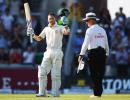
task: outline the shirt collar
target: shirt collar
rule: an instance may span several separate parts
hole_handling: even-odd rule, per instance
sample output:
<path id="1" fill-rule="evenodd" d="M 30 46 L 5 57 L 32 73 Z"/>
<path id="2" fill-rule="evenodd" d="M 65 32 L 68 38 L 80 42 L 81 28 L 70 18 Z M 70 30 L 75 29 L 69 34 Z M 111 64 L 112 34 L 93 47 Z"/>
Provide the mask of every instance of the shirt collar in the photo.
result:
<path id="1" fill-rule="evenodd" d="M 95 24 L 90 27 L 93 27 L 98 26 L 98 24 Z"/>
<path id="2" fill-rule="evenodd" d="M 57 26 L 58 25 L 56 21 L 53 27 L 50 27 L 49 24 L 48 25 L 48 27 L 52 28 Z"/>

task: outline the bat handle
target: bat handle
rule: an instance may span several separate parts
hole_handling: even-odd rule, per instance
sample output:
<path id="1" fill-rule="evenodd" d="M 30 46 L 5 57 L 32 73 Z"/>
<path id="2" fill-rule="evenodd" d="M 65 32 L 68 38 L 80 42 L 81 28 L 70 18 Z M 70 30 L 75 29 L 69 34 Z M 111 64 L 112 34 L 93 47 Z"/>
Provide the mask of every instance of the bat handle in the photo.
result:
<path id="1" fill-rule="evenodd" d="M 34 35 L 30 34 L 30 43 L 33 43 L 33 36 Z"/>
<path id="2" fill-rule="evenodd" d="M 27 21 L 27 26 L 28 28 L 32 28 L 32 22 L 31 21 Z M 33 36 L 34 35 L 30 34 L 30 43 L 33 43 Z"/>
<path id="3" fill-rule="evenodd" d="M 30 28 L 32 27 L 32 22 L 31 21 L 27 21 L 27 27 L 31 27 Z"/>

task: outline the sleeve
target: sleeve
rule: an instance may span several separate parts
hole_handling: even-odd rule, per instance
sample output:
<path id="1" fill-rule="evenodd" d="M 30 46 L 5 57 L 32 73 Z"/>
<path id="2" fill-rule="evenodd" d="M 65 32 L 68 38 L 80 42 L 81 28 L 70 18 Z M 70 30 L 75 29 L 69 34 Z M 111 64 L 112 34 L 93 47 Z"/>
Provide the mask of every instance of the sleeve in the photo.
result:
<path id="1" fill-rule="evenodd" d="M 109 49 L 108 40 L 106 32 L 105 31 L 106 37 L 105 41 L 106 51 L 106 56 L 110 55 L 109 54 Z"/>
<path id="2" fill-rule="evenodd" d="M 46 26 L 42 31 L 39 36 L 43 38 L 43 40 L 46 36 L 46 31 L 45 33 L 46 28 Z"/>
<path id="3" fill-rule="evenodd" d="M 84 55 L 85 54 L 88 47 L 88 45 L 90 41 L 90 36 L 89 31 L 86 31 L 85 39 L 84 40 L 81 50 L 80 55 Z"/>

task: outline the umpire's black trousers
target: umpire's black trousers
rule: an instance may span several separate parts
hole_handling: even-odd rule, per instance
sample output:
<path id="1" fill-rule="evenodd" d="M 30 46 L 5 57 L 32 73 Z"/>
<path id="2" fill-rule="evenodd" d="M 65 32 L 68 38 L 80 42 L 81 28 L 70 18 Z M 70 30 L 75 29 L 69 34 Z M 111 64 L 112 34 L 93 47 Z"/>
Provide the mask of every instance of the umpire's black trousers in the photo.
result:
<path id="1" fill-rule="evenodd" d="M 105 68 L 106 57 L 106 53 L 104 49 L 105 48 L 99 47 L 98 48 L 89 50 L 88 52 L 88 56 L 89 60 L 88 62 L 90 71 L 90 74 L 92 79 L 93 85 L 94 95 L 97 96 L 101 96 L 103 91 L 102 82 L 103 76 L 104 78 Z"/>

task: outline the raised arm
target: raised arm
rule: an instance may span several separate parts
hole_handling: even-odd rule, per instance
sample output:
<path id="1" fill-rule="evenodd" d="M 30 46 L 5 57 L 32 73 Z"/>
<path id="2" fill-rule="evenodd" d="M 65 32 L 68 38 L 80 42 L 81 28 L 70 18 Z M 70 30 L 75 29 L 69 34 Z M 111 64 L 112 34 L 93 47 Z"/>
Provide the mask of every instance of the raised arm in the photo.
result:
<path id="1" fill-rule="evenodd" d="M 40 35 L 36 35 L 36 34 L 33 35 L 33 39 L 37 41 L 40 41 L 45 38 L 45 27 L 42 32 L 41 31 Z"/>
<path id="2" fill-rule="evenodd" d="M 43 38 L 41 36 L 37 35 L 34 34 L 33 37 L 33 39 L 37 41 L 41 41 Z"/>
<path id="3" fill-rule="evenodd" d="M 27 34 L 28 36 L 32 36 L 33 39 L 37 41 L 41 41 L 43 39 L 42 36 L 38 35 L 35 35 L 33 28 L 28 28 L 27 30 Z"/>

